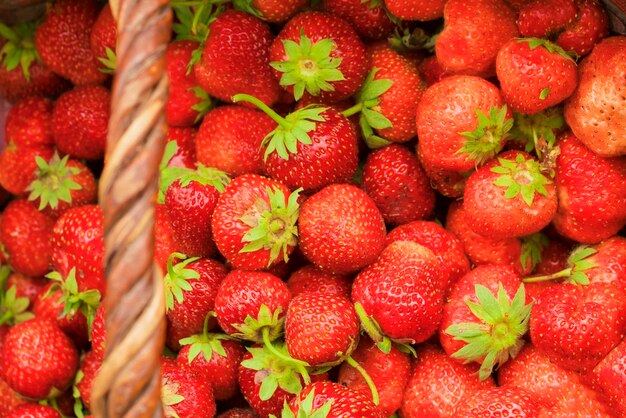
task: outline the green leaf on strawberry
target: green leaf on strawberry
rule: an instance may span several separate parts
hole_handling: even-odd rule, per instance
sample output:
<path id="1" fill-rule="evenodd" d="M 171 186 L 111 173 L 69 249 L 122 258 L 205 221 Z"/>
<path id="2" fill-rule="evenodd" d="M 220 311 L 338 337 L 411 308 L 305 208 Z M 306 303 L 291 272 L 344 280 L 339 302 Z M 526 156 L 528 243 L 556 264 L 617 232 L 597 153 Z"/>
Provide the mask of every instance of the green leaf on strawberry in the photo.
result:
<path id="1" fill-rule="evenodd" d="M 544 155 L 553 148 L 556 140 L 556 133 L 564 126 L 565 122 L 561 108 L 557 107 L 553 107 L 543 111 L 529 115 L 521 113 L 514 112 L 514 124 L 512 130 L 510 131 L 511 139 L 525 143 L 525 151 L 528 152 L 535 150 L 538 156 L 542 161 Z"/>
<path id="2" fill-rule="evenodd" d="M 42 62 L 35 47 L 34 36 L 37 26 L 37 22 L 28 22 L 18 24 L 12 28 L 0 23 L 0 37 L 7 41 L 0 50 L 0 63 L 8 72 L 20 66 L 24 75 L 26 80 L 30 80 L 30 73 L 29 69 L 33 62 Z"/>
<path id="3" fill-rule="evenodd" d="M 381 351 L 386 354 L 390 353 L 393 343 L 395 343 L 398 349 L 402 352 L 416 356 L 416 352 L 409 342 L 392 340 L 384 334 L 380 326 L 375 319 L 367 314 L 362 304 L 358 302 L 354 304 L 355 310 L 360 321 L 362 329 L 376 344 Z"/>
<path id="4" fill-rule="evenodd" d="M 466 138 L 463 147 L 456 152 L 461 153 L 469 154 L 468 157 L 480 165 L 496 156 L 501 150 L 514 123 L 513 119 L 507 117 L 507 105 L 500 107 L 492 107 L 487 115 L 479 109 L 476 110 L 478 120 L 478 124 L 474 131 L 459 133 Z"/>
<path id="5" fill-rule="evenodd" d="M 535 193 L 545 196 L 548 194 L 545 185 L 552 183 L 542 174 L 539 162 L 533 159 L 526 159 L 522 154 L 518 154 L 515 161 L 498 158 L 499 165 L 492 167 L 491 171 L 500 175 L 494 182 L 495 185 L 506 188 L 505 198 L 512 199 L 520 195 L 524 201 L 528 206 L 532 205 L 534 199 Z"/>
<path id="6" fill-rule="evenodd" d="M 330 412 L 333 402 L 332 398 L 320 406 L 314 407 L 313 403 L 315 396 L 315 391 L 313 388 L 303 400 L 298 399 L 297 403 L 298 411 L 297 415 L 294 414 L 285 400 L 283 409 L 281 414 L 281 418 L 326 418 Z"/>
<path id="7" fill-rule="evenodd" d="M 83 371 L 79 369 L 75 377 L 72 387 L 72 394 L 74 401 L 73 409 L 74 415 L 78 418 L 84 418 L 88 413 L 82 401 L 81 395 L 77 385 L 83 380 L 84 376 Z"/>
<path id="8" fill-rule="evenodd" d="M 264 19 L 264 17 L 259 10 L 256 9 L 252 4 L 252 0 L 233 0 L 232 3 L 234 9 L 242 11 L 252 15 L 260 19 Z"/>
<path id="9" fill-rule="evenodd" d="M 34 317 L 32 313 L 27 310 L 30 304 L 28 297 L 17 297 L 17 290 L 16 286 L 12 286 L 6 290 L 6 284 L 11 272 L 11 268 L 7 265 L 0 265 L 0 325 L 8 324 L 9 325 L 14 325 L 25 321 Z"/>
<path id="10" fill-rule="evenodd" d="M 549 238 L 544 234 L 540 232 L 522 238 L 522 244 L 520 260 L 522 266 L 527 266 L 530 261 L 530 271 L 532 271 L 542 260 L 542 252 L 549 244 Z"/>
<path id="11" fill-rule="evenodd" d="M 227 357 L 227 354 L 221 342 L 223 340 L 230 339 L 230 336 L 226 334 L 208 333 L 208 322 L 209 318 L 215 316 L 215 312 L 211 312 L 205 317 L 204 328 L 202 334 L 197 334 L 180 340 L 179 342 L 181 346 L 190 345 L 188 356 L 188 363 L 190 364 L 198 355 L 202 354 L 206 362 L 210 361 L 214 353 L 223 357 Z"/>
<path id="12" fill-rule="evenodd" d="M 60 201 L 71 203 L 72 200 L 71 191 L 82 189 L 81 185 L 72 179 L 80 173 L 80 169 L 76 167 L 68 167 L 67 165 L 69 154 L 62 158 L 55 152 L 49 162 L 38 156 L 35 157 L 37 166 L 36 175 L 36 179 L 25 189 L 30 192 L 28 199 L 32 201 L 38 199 L 40 201 L 38 209 L 41 210 L 47 207 L 54 209 L 58 207 Z"/>
<path id="13" fill-rule="evenodd" d="M 178 394 L 179 388 L 179 384 L 170 383 L 166 378 L 165 381 L 162 385 L 161 390 L 161 400 L 164 407 L 164 413 L 166 417 L 175 418 L 180 418 L 176 412 L 173 407 L 178 404 L 185 400 L 185 398 Z"/>
<path id="14" fill-rule="evenodd" d="M 105 50 L 106 52 L 106 57 L 98 57 L 98 61 L 104 65 L 104 67 L 98 70 L 106 74 L 113 74 L 117 67 L 117 57 L 115 51 L 107 47 Z"/>
<path id="15" fill-rule="evenodd" d="M 200 275 L 196 270 L 185 268 L 191 263 L 199 259 L 199 257 L 194 257 L 188 258 L 183 254 L 174 252 L 169 256 L 167 263 L 167 273 L 164 278 L 165 293 L 166 299 L 166 310 L 170 310 L 174 308 L 175 302 L 179 304 L 183 303 L 184 299 L 184 292 L 193 290 L 188 281 L 199 279 Z M 176 264 L 173 264 L 175 259 L 184 260 Z"/>
<path id="16" fill-rule="evenodd" d="M 582 285 L 589 285 L 589 278 L 586 271 L 598 267 L 596 263 L 588 258 L 597 253 L 596 249 L 585 245 L 581 245 L 572 251 L 567 261 L 568 263 L 568 267 L 558 272 L 549 275 L 529 277 L 522 280 L 528 283 L 545 281 L 559 279 L 563 279 L 567 283 Z"/>
<path id="17" fill-rule="evenodd" d="M 58 271 L 49 272 L 45 277 L 55 282 L 44 296 L 45 298 L 58 291 L 62 292 L 62 300 L 64 304 L 62 312 L 62 315 L 71 318 L 79 311 L 86 317 L 88 325 L 89 333 L 91 333 L 91 328 L 98 308 L 100 304 L 101 296 L 98 290 L 90 290 L 79 292 L 78 285 L 76 278 L 76 270 L 73 266 L 65 279 Z"/>
<path id="18" fill-rule="evenodd" d="M 199 122 L 214 106 L 214 103 L 208 93 L 203 89 L 199 86 L 195 86 L 190 89 L 200 101 L 196 104 L 192 106 L 192 110 L 195 110 L 198 114 L 195 119 L 195 123 Z"/>
<path id="19" fill-rule="evenodd" d="M 551 53 L 555 53 L 567 59 L 575 62 L 575 61 L 571 53 L 568 52 L 558 45 L 546 39 L 540 38 L 522 38 L 518 39 L 518 43 L 526 42 L 531 50 L 541 46 L 543 47 Z"/>
<path id="20" fill-rule="evenodd" d="M 283 334 L 285 317 L 281 315 L 282 310 L 279 308 L 273 312 L 263 303 L 259 310 L 258 316 L 255 318 L 248 314 L 243 324 L 233 325 L 239 332 L 231 335 L 234 337 L 249 341 L 260 342 L 264 342 L 264 332 L 267 333 L 267 339 L 271 341 L 275 340 Z"/>

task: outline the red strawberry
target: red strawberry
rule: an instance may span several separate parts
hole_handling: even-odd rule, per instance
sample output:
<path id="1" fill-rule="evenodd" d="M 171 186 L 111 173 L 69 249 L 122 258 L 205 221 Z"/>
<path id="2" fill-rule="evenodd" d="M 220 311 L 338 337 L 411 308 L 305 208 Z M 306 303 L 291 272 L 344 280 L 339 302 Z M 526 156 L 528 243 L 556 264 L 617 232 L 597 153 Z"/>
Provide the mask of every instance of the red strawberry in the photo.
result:
<path id="1" fill-rule="evenodd" d="M 33 404 L 24 404 L 17 407 L 3 417 L 8 418 L 62 418 L 62 416 L 57 410 L 50 406 L 45 405 Z"/>
<path id="2" fill-rule="evenodd" d="M 380 0 L 368 0 L 364 1 L 358 0 L 324 0 L 322 3 L 323 10 L 327 12 L 335 15 L 349 22 L 361 38 L 376 40 L 385 39 L 393 33 L 395 26 L 394 22 L 389 18 Z"/>
<path id="3" fill-rule="evenodd" d="M 109 90 L 101 86 L 85 86 L 76 88 L 62 95 L 55 103 L 52 118 L 52 131 L 57 147 L 61 152 L 77 158 L 92 159 L 99 159 L 103 157 L 105 148 L 108 129 L 110 98 Z"/>
<path id="4" fill-rule="evenodd" d="M 12 328 L 6 338 L 0 359 L 3 375 L 8 385 L 22 396 L 34 399 L 42 399 L 52 396 L 57 396 L 70 385 L 78 368 L 78 354 L 70 339 L 51 321 L 42 319 L 31 319 Z M 25 353 L 37 353 L 36 357 L 23 355 Z"/>
<path id="5" fill-rule="evenodd" d="M 626 238 L 619 236 L 614 236 L 592 247 L 597 251 L 584 259 L 593 265 L 592 267 L 584 270 L 590 283 L 611 283 L 619 287 L 626 293 Z"/>
<path id="6" fill-rule="evenodd" d="M 232 180 L 220 196 L 212 218 L 212 228 L 214 239 L 218 249 L 235 267 L 250 270 L 257 270 L 269 267 L 282 259 L 286 261 L 297 243 L 297 223 L 299 208 L 297 201 L 298 192 L 290 193 L 288 188 L 281 183 L 261 176 L 249 174 L 240 176 Z"/>
<path id="7" fill-rule="evenodd" d="M 571 246 L 564 242 L 558 239 L 550 238 L 547 246 L 546 246 L 541 253 L 541 261 L 537 264 L 533 273 L 540 275 L 545 275 L 555 273 L 563 269 L 568 267 L 567 259 L 571 251 Z"/>
<path id="8" fill-rule="evenodd" d="M 519 36 L 514 13 L 504 0 L 448 0 L 444 7 L 444 29 L 436 40 L 435 50 L 438 61 L 447 72 L 488 77 L 495 74 L 495 61 L 498 50 L 509 40 Z"/>
<path id="9" fill-rule="evenodd" d="M 400 408 L 403 398 L 403 394 L 411 373 L 411 363 L 407 354 L 392 346 L 391 350 L 388 354 L 383 353 L 371 339 L 364 336 L 351 356 L 368 374 L 377 390 L 379 398 L 378 408 L 384 417 L 389 417 Z M 338 383 L 351 389 L 356 390 L 371 398 L 371 390 L 360 372 L 347 362 L 343 362 L 339 370 Z"/>
<path id="10" fill-rule="evenodd" d="M 352 285 L 352 278 L 350 275 L 334 274 L 319 269 L 319 268 L 309 264 L 292 273 L 287 281 L 287 285 L 293 297 L 306 292 L 317 292 L 328 295 L 332 294 L 344 296 L 349 299 Z"/>
<path id="11" fill-rule="evenodd" d="M 427 21 L 437 19 L 443 16 L 444 10 L 445 0 L 426 1 L 424 0 L 385 0 L 385 5 L 391 14 L 403 20 L 410 20 Z"/>
<path id="12" fill-rule="evenodd" d="M 337 383 L 326 381 L 322 381 L 313 383 L 305 387 L 285 408 L 283 415 L 288 417 L 301 416 L 313 416 L 314 412 L 322 416 L 329 418 L 336 418 L 352 416 L 357 410 L 359 418 L 380 418 L 383 416 L 379 411 L 376 405 L 364 395 L 357 391 L 348 388 Z M 291 409 L 291 414 L 286 410 Z M 324 413 L 316 412 L 318 411 L 324 411 Z"/>
<path id="13" fill-rule="evenodd" d="M 170 142 L 176 142 L 176 149 L 173 155 L 167 163 L 167 166 L 194 168 L 196 167 L 196 141 L 197 129 L 192 127 L 168 127 L 167 136 L 168 146 Z"/>
<path id="14" fill-rule="evenodd" d="M 270 57 L 275 76 L 280 80 L 280 84 L 290 92 L 298 100 L 304 96 L 308 97 L 313 96 L 317 102 L 332 103 L 341 101 L 353 95 L 361 86 L 367 74 L 369 62 L 363 43 L 347 21 L 330 14 L 318 12 L 305 12 L 293 18 L 283 27 L 271 45 Z"/>
<path id="15" fill-rule="evenodd" d="M 80 398 L 83 404 L 87 409 L 91 410 L 91 394 L 94 380 L 102 365 L 102 359 L 93 351 L 89 351 L 83 356 L 78 374 L 77 375 L 75 386 L 80 395 Z"/>
<path id="16" fill-rule="evenodd" d="M 404 147 L 394 144 L 375 151 L 368 155 L 363 171 L 363 189 L 375 202 L 387 224 L 403 224 L 428 217 L 434 209 L 435 201 L 435 194 L 430 186 L 430 182 L 420 165 L 415 154 Z"/>
<path id="17" fill-rule="evenodd" d="M 544 38 L 561 31 L 567 26 L 576 20 L 578 12 L 578 8 L 575 0 L 535 0 L 529 2 L 521 7 L 517 21 L 518 28 L 523 37 L 529 37 Z"/>
<path id="18" fill-rule="evenodd" d="M 91 331 L 90 338 L 93 352 L 101 359 L 103 359 L 105 351 L 105 346 L 106 334 L 104 314 L 104 304 L 101 304 L 97 311 L 93 321 Z"/>
<path id="19" fill-rule="evenodd" d="M 55 3 L 48 11 L 43 21 L 36 30 L 35 41 L 36 48 L 42 60 L 51 70 L 69 80 L 76 85 L 93 84 L 102 82 L 107 75 L 99 71 L 100 65 L 90 47 L 90 34 L 93 26 L 97 19 L 100 9 L 98 3 L 93 0 L 62 0 Z"/>
<path id="20" fill-rule="evenodd" d="M 20 101 L 13 106 L 7 115 L 5 129 L 7 142 L 11 142 L 19 147 L 53 146 L 54 142 L 50 125 L 53 106 L 51 101 L 40 97 L 31 97 Z"/>
<path id="21" fill-rule="evenodd" d="M 441 80 L 449 74 L 442 68 L 440 63 L 437 60 L 436 56 L 431 56 L 426 58 L 421 62 L 417 66 L 420 77 L 425 82 L 427 86 L 430 86 Z"/>
<path id="22" fill-rule="evenodd" d="M 17 395 L 7 384 L 3 379 L 0 379 L 0 416 L 5 417 L 12 411 L 19 406 L 25 404 L 27 401 Z"/>
<path id="23" fill-rule="evenodd" d="M 204 117 L 196 138 L 196 151 L 199 162 L 209 167 L 213 167 L 226 172 L 234 177 L 246 174 L 263 174 L 263 155 L 261 144 L 264 138 L 276 126 L 272 119 L 260 111 L 238 106 L 225 105 L 212 110 Z"/>
<path id="24" fill-rule="evenodd" d="M 40 157 L 47 162 L 53 155 L 53 148 L 49 146 L 19 147 L 10 142 L 0 155 L 0 185 L 9 192 L 15 195 L 20 195 L 25 193 L 28 186 L 34 179 L 37 167 L 36 157 Z"/>
<path id="25" fill-rule="evenodd" d="M 626 36 L 614 36 L 605 39 L 597 44 L 590 55 L 584 58 L 579 66 L 579 82 L 577 88 L 565 104 L 564 116 L 569 126 L 582 143 L 594 152 L 604 157 L 610 157 L 626 155 L 626 124 L 621 123 L 626 117 L 626 108 L 623 104 L 623 98 L 626 94 L 626 87 L 623 82 L 626 71 Z"/>
<path id="26" fill-rule="evenodd" d="M 585 381 L 591 384 L 591 386 L 601 394 L 602 398 L 606 400 L 613 408 L 617 413 L 618 416 L 623 416 L 626 412 L 626 400 L 622 395 L 621 389 L 626 385 L 626 340 L 622 340 L 622 342 L 612 350 L 595 366 L 593 370 L 584 377 Z"/>
<path id="27" fill-rule="evenodd" d="M 241 11 L 233 10 L 227 10 L 218 16 L 210 26 L 210 31 L 203 50 L 201 62 L 194 66 L 195 77 L 198 83 L 208 94 L 229 103 L 233 94 L 244 93 L 257 97 L 266 104 L 271 105 L 278 100 L 281 90 L 269 67 L 269 51 L 273 38 L 268 26 L 257 18 Z"/>
<path id="28" fill-rule="evenodd" d="M 468 397 L 462 399 L 455 410 L 454 417 L 463 418 L 511 416 L 529 418 L 539 418 L 542 411 L 542 405 L 535 399 L 531 393 L 519 388 L 514 388 L 506 387 L 497 387 L 480 391 Z"/>
<path id="29" fill-rule="evenodd" d="M 217 418 L 258 418 L 258 416 L 253 410 L 246 408 L 233 408 L 217 416 Z"/>
<path id="30" fill-rule="evenodd" d="M 93 55 L 102 62 L 102 59 L 107 59 L 111 53 L 107 53 L 107 47 L 111 52 L 115 52 L 117 39 L 117 25 L 114 17 L 113 17 L 110 5 L 107 3 L 101 10 L 91 30 L 90 37 L 90 48 Z M 102 64 L 100 64 L 100 68 L 102 68 Z"/>
<path id="31" fill-rule="evenodd" d="M 172 239 L 173 232 L 170 220 L 165 208 L 164 204 L 156 204 L 155 211 L 155 224 L 154 228 L 155 240 L 155 253 L 154 257 L 157 264 L 163 273 L 167 270 L 167 262 L 171 254 L 177 252 Z"/>
<path id="32" fill-rule="evenodd" d="M 593 48 L 595 44 L 608 35 L 609 31 L 609 19 L 602 3 L 597 0 L 577 0 L 578 13 L 576 21 L 569 24 L 562 33 L 560 33 L 555 42 L 565 50 L 574 52 L 579 56 L 587 55 Z"/>
<path id="33" fill-rule="evenodd" d="M 453 417 L 456 406 L 463 398 L 470 398 L 480 391 L 495 387 L 494 380 L 490 378 L 480 381 L 476 375 L 479 366 L 475 364 L 462 364 L 449 357 L 438 347 L 426 343 L 417 350 L 417 354 L 408 383 L 405 390 L 400 412 L 403 418 L 440 417 Z"/>
<path id="34" fill-rule="evenodd" d="M 9 289 L 14 285 L 16 289 L 16 296 L 19 298 L 26 297 L 31 305 L 37 300 L 37 298 L 45 292 L 45 288 L 49 281 L 42 277 L 30 277 L 18 272 L 14 272 L 9 275 L 6 284 L 6 288 Z"/>
<path id="35" fill-rule="evenodd" d="M 202 415 L 208 417 L 214 417 L 216 410 L 216 406 L 211 385 L 208 381 L 198 376 L 190 375 L 187 371 L 175 366 L 163 369 L 161 392 L 161 397 L 164 409 L 164 413 L 166 417 L 190 418 L 198 416 L 198 412 L 202 410 Z"/>
<path id="36" fill-rule="evenodd" d="M 368 197 L 366 193 L 351 185 L 345 184 L 332 184 L 308 198 L 302 206 L 299 219 L 299 228 L 300 248 L 307 259 L 322 269 L 338 273 L 345 273 L 354 272 L 374 262 L 383 248 L 386 231 L 383 218 L 372 199 Z"/>
<path id="37" fill-rule="evenodd" d="M 272 23 L 280 23 L 287 20 L 307 4 L 307 0 L 247 0 L 243 3 L 250 3 L 251 8 L 254 13 L 260 15 L 261 18 Z"/>
<path id="38" fill-rule="evenodd" d="M 14 284 L 15 281 L 7 280 L 16 276 L 15 272 L 9 278 L 10 268 L 4 265 L 0 267 L 0 282 L 2 286 L 0 288 L 0 351 L 10 327 L 18 323 L 31 319 L 34 315 L 28 310 L 31 304 L 30 300 L 22 294 L 22 289 L 18 287 L 20 283 Z"/>

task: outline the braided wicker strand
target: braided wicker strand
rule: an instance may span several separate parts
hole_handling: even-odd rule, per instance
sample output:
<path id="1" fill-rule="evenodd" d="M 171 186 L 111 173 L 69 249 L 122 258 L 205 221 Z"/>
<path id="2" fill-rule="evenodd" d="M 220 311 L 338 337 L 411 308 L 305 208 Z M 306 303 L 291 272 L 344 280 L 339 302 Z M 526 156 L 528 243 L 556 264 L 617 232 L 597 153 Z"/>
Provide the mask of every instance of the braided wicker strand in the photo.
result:
<path id="1" fill-rule="evenodd" d="M 100 183 L 99 198 L 104 214 L 105 257 L 107 281 L 107 295 L 105 302 L 107 337 L 105 361 L 94 383 L 92 394 L 93 413 L 97 418 L 138 417 L 159 417 L 163 415 L 160 398 L 161 382 L 159 362 L 164 343 L 165 324 L 162 274 L 153 262 L 154 244 L 154 209 L 159 163 L 163 152 L 165 133 L 164 107 L 167 97 L 167 83 L 164 54 L 171 35 L 172 18 L 167 0 L 124 0 L 113 5 L 118 21 L 117 69 L 112 92 L 112 106 L 105 167 Z"/>

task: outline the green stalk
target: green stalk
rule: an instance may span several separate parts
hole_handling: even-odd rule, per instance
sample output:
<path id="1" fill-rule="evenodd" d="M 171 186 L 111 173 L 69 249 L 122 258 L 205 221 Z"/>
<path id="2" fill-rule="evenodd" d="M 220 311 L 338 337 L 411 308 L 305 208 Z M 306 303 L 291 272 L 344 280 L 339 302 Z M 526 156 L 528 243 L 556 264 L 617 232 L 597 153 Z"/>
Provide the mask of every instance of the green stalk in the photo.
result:
<path id="1" fill-rule="evenodd" d="M 572 272 L 572 268 L 568 268 L 561 271 L 548 275 L 529 277 L 521 280 L 525 283 L 533 283 L 547 281 L 556 279 L 561 278 L 566 278 L 570 276 Z"/>
<path id="2" fill-rule="evenodd" d="M 235 103 L 242 101 L 250 103 L 256 106 L 270 117 L 283 128 L 287 130 L 291 128 L 291 124 L 267 105 L 255 97 L 250 95 L 244 94 L 238 94 L 232 97 L 232 99 Z"/>
<path id="3" fill-rule="evenodd" d="M 360 102 L 341 112 L 345 117 L 349 117 L 361 111 L 363 107 L 363 104 L 364 103 Z"/>
<path id="4" fill-rule="evenodd" d="M 345 360 L 346 360 L 348 364 L 356 369 L 362 376 L 366 382 L 372 394 L 372 399 L 375 405 L 379 405 L 379 395 L 376 387 L 373 381 L 369 375 L 361 365 L 357 362 L 350 356 L 347 356 Z"/>

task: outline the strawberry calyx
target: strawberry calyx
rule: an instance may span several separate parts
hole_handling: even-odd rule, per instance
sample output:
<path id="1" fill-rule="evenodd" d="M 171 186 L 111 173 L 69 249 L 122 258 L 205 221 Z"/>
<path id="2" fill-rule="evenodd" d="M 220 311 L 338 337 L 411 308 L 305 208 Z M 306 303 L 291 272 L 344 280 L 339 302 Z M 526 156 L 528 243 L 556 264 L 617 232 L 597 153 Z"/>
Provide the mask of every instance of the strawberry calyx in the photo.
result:
<path id="1" fill-rule="evenodd" d="M 254 212 L 246 214 L 239 219 L 251 229 L 243 236 L 242 242 L 247 244 L 240 251 L 240 253 L 254 252 L 262 249 L 270 251 L 268 267 L 274 263 L 281 255 L 286 263 L 289 259 L 289 248 L 296 247 L 298 234 L 297 222 L 300 208 L 297 200 L 302 187 L 289 194 L 286 203 L 284 194 L 277 186 L 272 189 L 266 188 L 268 199 L 258 199 Z"/>
<path id="2" fill-rule="evenodd" d="M 466 139 L 463 145 L 456 153 L 458 154 L 462 153 L 469 154 L 468 158 L 475 161 L 477 165 L 481 165 L 495 157 L 502 149 L 509 136 L 509 132 L 513 126 L 514 120 L 507 117 L 507 106 L 505 105 L 499 108 L 494 106 L 490 109 L 488 114 L 483 113 L 480 109 L 476 110 L 478 124 L 474 131 L 469 132 L 459 132 Z"/>
<path id="3" fill-rule="evenodd" d="M 498 158 L 499 165 L 492 167 L 491 171 L 501 175 L 492 183 L 497 186 L 506 188 L 505 194 L 505 198 L 512 199 L 520 195 L 525 203 L 531 207 L 536 193 L 547 197 L 548 193 L 544 186 L 552 183 L 542 174 L 539 162 L 531 158 L 527 160 L 522 154 L 518 154 L 514 161 L 502 158 Z"/>
<path id="4" fill-rule="evenodd" d="M 537 265 L 542 261 L 542 252 L 549 244 L 549 239 L 544 233 L 539 232 L 522 238 L 520 261 L 522 266 L 525 267 L 530 263 L 530 271 L 534 270 Z"/>
<path id="5" fill-rule="evenodd" d="M 314 406 L 315 390 L 312 388 L 303 400 L 298 399 L 297 404 L 298 412 L 297 416 L 293 413 L 286 400 L 284 403 L 283 409 L 281 413 L 281 418 L 326 418 L 329 414 L 333 403 L 333 399 L 328 400 L 319 406 Z M 276 418 L 273 414 L 269 416 Z"/>
<path id="6" fill-rule="evenodd" d="M 414 341 L 408 341 L 392 339 L 384 334 L 380 326 L 375 319 L 367 314 L 362 304 L 357 301 L 354 305 L 357 315 L 360 321 L 362 330 L 374 341 L 379 349 L 385 354 L 389 354 L 393 343 L 395 343 L 398 349 L 402 352 L 416 356 L 416 351 L 411 345 Z"/>
<path id="7" fill-rule="evenodd" d="M 556 139 L 555 133 L 563 127 L 565 122 L 561 108 L 557 107 L 552 107 L 542 112 L 538 112 L 530 115 L 514 112 L 514 125 L 510 132 L 510 136 L 512 140 L 524 143 L 526 153 L 535 150 L 539 159 L 543 160 L 547 152 L 554 147 Z"/>
<path id="8" fill-rule="evenodd" d="M 18 24 L 11 28 L 1 23 L 0 24 L 0 37 L 7 41 L 0 50 L 0 63 L 8 72 L 20 66 L 26 80 L 30 80 L 30 73 L 29 69 L 33 62 L 42 62 L 35 47 L 34 37 L 37 26 L 37 22 L 28 22 Z"/>
<path id="9" fill-rule="evenodd" d="M 263 304 L 259 307 L 259 312 L 256 318 L 248 314 L 245 318 L 243 324 L 233 324 L 233 326 L 238 332 L 230 335 L 236 338 L 259 343 L 276 340 L 282 335 L 284 327 L 285 318 L 281 314 L 283 309 L 277 308 L 273 313 L 267 305 Z"/>
<path id="10" fill-rule="evenodd" d="M 97 57 L 98 61 L 105 67 L 100 68 L 99 71 L 106 74 L 113 74 L 117 67 L 117 57 L 115 51 L 108 47 L 107 46 L 105 50 L 106 54 L 106 57 Z"/>
<path id="11" fill-rule="evenodd" d="M 589 278 L 586 271 L 599 266 L 588 258 L 598 252 L 596 249 L 583 245 L 574 250 L 567 259 L 568 267 L 558 272 L 549 275 L 528 277 L 522 280 L 526 283 L 540 282 L 558 279 L 563 279 L 567 283 L 581 285 L 589 285 Z"/>
<path id="12" fill-rule="evenodd" d="M 196 104 L 190 108 L 198 113 L 194 121 L 196 123 L 200 121 L 214 106 L 214 102 L 206 91 L 199 86 L 195 86 L 189 89 L 189 90 L 193 92 L 194 94 L 200 101 Z"/>
<path id="13" fill-rule="evenodd" d="M 174 406 L 180 403 L 186 399 L 183 396 L 178 394 L 180 387 L 179 383 L 172 383 L 168 377 L 164 375 L 163 382 L 161 388 L 161 399 L 163 406 L 164 411 L 164 416 L 172 418 L 179 418 L 179 415 L 175 412 Z"/>
<path id="14" fill-rule="evenodd" d="M 231 339 L 230 335 L 218 333 L 209 333 L 208 330 L 209 319 L 216 316 L 215 312 L 210 312 L 206 315 L 203 327 L 203 333 L 194 335 L 178 340 L 182 347 L 183 346 L 189 345 L 188 364 L 191 364 L 193 360 L 201 354 L 202 354 L 207 364 L 211 359 L 214 353 L 223 357 L 227 357 L 227 354 L 221 342 L 223 340 Z"/>
<path id="15" fill-rule="evenodd" d="M 74 400 L 73 410 L 74 414 L 77 418 L 83 418 L 89 415 L 89 413 L 86 408 L 82 401 L 81 395 L 78 386 L 85 376 L 83 370 L 79 369 L 76 374 L 72 386 L 72 396 Z"/>
<path id="16" fill-rule="evenodd" d="M 305 90 L 312 96 L 319 96 L 322 91 L 335 91 L 332 82 L 345 80 L 344 76 L 338 68 L 342 61 L 342 58 L 331 58 L 331 53 L 337 47 L 332 39 L 323 39 L 313 43 L 302 30 L 299 43 L 289 39 L 282 41 L 288 60 L 269 62 L 272 67 L 283 74 L 279 82 L 280 86 L 293 86 L 295 100 L 301 100 Z"/>
<path id="17" fill-rule="evenodd" d="M 558 45 L 546 39 L 540 38 L 530 37 L 532 38 L 523 38 L 517 39 L 517 43 L 528 43 L 529 49 L 534 49 L 540 46 L 545 48 L 548 52 L 557 54 L 573 62 L 576 62 L 573 55 L 577 55 L 573 52 L 568 52 Z"/>
<path id="18" fill-rule="evenodd" d="M 500 366 L 510 359 L 516 357 L 524 344 L 523 336 L 527 333 L 532 303 L 525 304 L 525 292 L 523 283 L 518 289 L 512 301 L 507 296 L 501 283 L 495 297 L 486 287 L 476 284 L 475 290 L 479 303 L 475 303 L 465 299 L 465 301 L 470 310 L 481 323 L 471 322 L 450 325 L 445 331 L 456 340 L 467 343 L 464 347 L 452 354 L 452 358 L 463 359 L 467 363 L 475 361 L 482 362 L 478 374 L 481 381 L 488 378 L 496 365 Z"/>
<path id="19" fill-rule="evenodd" d="M 166 311 L 173 310 L 175 303 L 182 304 L 184 300 L 184 292 L 192 290 L 189 280 L 196 280 L 200 278 L 200 274 L 196 271 L 192 269 L 186 268 L 191 262 L 198 261 L 199 257 L 188 257 L 184 254 L 176 252 L 171 254 L 167 261 L 167 273 L 164 278 L 165 293 L 166 299 Z M 175 259 L 184 260 L 174 265 Z"/>
<path id="20" fill-rule="evenodd" d="M 415 28 L 412 30 L 409 28 L 404 28 L 396 27 L 394 33 L 388 38 L 388 42 L 392 49 L 399 53 L 420 50 L 424 50 L 434 54 L 436 40 L 440 34 L 438 33 L 429 36 L 423 28 Z"/>
<path id="21" fill-rule="evenodd" d="M 61 159 L 56 151 L 48 163 L 38 155 L 35 158 L 37 166 L 36 175 L 36 179 L 25 189 L 30 192 L 28 199 L 32 201 L 39 198 L 39 210 L 49 207 L 55 210 L 58 206 L 60 201 L 68 203 L 72 202 L 71 192 L 74 190 L 81 190 L 82 186 L 72 179 L 82 171 L 77 167 L 68 167 L 69 154 L 65 156 Z"/>
<path id="22" fill-rule="evenodd" d="M 26 297 L 17 297 L 17 289 L 15 285 L 12 286 L 6 290 L 6 284 L 11 272 L 11 268 L 7 265 L 0 265 L 0 325 L 4 325 L 7 324 L 11 326 L 25 321 L 34 317 L 34 314 L 28 311 L 30 303 L 29 299 Z"/>
<path id="23" fill-rule="evenodd" d="M 265 20 L 265 18 L 261 12 L 256 8 L 252 4 L 254 0 L 232 0 L 232 4 L 234 9 L 242 11 L 252 15 L 260 19 Z"/>

